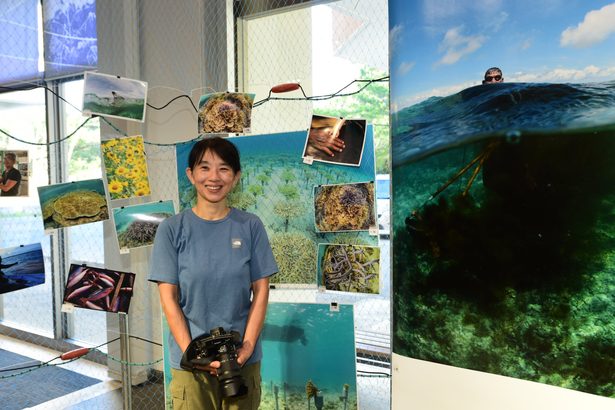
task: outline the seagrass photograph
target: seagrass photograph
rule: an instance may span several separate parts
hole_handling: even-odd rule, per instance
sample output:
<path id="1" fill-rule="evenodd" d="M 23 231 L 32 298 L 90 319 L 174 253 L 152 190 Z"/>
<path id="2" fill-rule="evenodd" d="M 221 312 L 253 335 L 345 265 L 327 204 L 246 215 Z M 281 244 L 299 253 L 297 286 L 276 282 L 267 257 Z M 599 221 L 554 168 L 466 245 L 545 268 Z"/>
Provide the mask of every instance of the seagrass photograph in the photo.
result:
<path id="1" fill-rule="evenodd" d="M 464 368 L 615 398 L 615 213 L 615 110 L 615 69 L 612 50 L 605 37 L 592 35 L 594 28 L 609 24 L 615 6 L 593 1 L 573 1 L 555 9 L 548 1 L 528 2 L 498 4 L 481 14 L 473 13 L 469 2 L 448 16 L 440 16 L 441 33 L 429 32 L 435 22 L 426 18 L 426 5 L 397 2 L 393 9 L 391 73 L 393 236 L 393 352 L 407 357 Z M 425 46 L 422 51 L 398 46 L 411 39 Z M 503 23 L 497 27 L 480 24 L 497 18 Z"/>
<path id="2" fill-rule="evenodd" d="M 165 219 L 175 214 L 173 201 L 168 200 L 128 206 L 124 206 L 113 209 L 113 216 L 119 247 L 121 251 L 153 245 L 156 232 L 161 222 Z"/>
<path id="3" fill-rule="evenodd" d="M 229 137 L 230 141 L 236 145 L 240 153 L 242 166 L 240 182 L 227 198 L 229 206 L 258 215 L 266 229 L 279 270 L 277 274 L 271 277 L 271 282 L 277 286 L 292 287 L 317 287 L 316 257 L 319 243 L 347 243 L 367 245 L 377 245 L 378 238 L 364 231 L 320 233 L 315 230 L 313 212 L 309 204 L 313 203 L 313 188 L 317 185 L 344 182 L 358 182 L 374 179 L 373 127 L 368 126 L 365 149 L 365 160 L 357 167 L 353 167 L 315 162 L 310 166 L 299 161 L 305 142 L 305 131 L 297 131 L 271 134 Z M 193 206 L 196 199 L 196 191 L 186 176 L 187 159 L 193 144 L 181 144 L 176 147 L 176 153 L 180 211 Z"/>

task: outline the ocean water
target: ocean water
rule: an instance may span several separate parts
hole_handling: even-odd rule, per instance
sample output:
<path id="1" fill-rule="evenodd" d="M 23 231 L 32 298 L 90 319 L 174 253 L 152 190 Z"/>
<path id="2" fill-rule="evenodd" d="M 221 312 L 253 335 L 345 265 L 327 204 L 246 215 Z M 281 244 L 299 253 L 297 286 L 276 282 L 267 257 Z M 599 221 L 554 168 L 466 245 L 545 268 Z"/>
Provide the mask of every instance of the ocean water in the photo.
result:
<path id="1" fill-rule="evenodd" d="M 340 312 L 331 312 L 329 304 L 307 304 L 273 303 L 269 305 L 265 325 L 261 335 L 263 351 L 262 371 L 263 401 L 261 409 L 273 408 L 275 386 L 279 389 L 279 408 L 284 408 L 282 403 L 284 386 L 287 392 L 287 407 L 291 409 L 307 409 L 306 385 L 310 379 L 319 391 L 319 396 L 324 396 L 325 408 L 343 409 L 343 401 L 338 398 L 344 394 L 344 384 L 348 384 L 348 409 L 356 408 L 356 373 L 353 310 L 351 305 L 340 305 Z M 314 408 L 313 398 L 310 407 Z"/>
<path id="2" fill-rule="evenodd" d="M 40 244 L 34 244 L 19 247 L 0 250 L 0 255 L 2 258 L 2 265 L 6 265 L 17 264 L 1 270 L 2 274 L 0 278 L 0 293 L 4 293 L 26 288 L 44 283 L 45 275 L 42 249 Z"/>
<path id="3" fill-rule="evenodd" d="M 615 314 L 615 148 L 614 83 L 580 85 L 513 84 L 494 87 L 474 87 L 450 97 L 428 100 L 405 111 L 405 121 L 394 124 L 393 157 L 393 351 L 408 357 L 523 379 L 615 398 L 615 383 L 611 376 L 615 367 L 615 329 L 612 325 Z"/>
<path id="4" fill-rule="evenodd" d="M 118 208 L 113 208 L 113 213 L 116 229 L 119 232 L 126 230 L 131 223 L 138 220 L 142 220 L 148 222 L 156 222 L 160 223 L 164 218 L 152 215 L 157 213 L 166 214 L 170 216 L 175 214 L 173 201 L 167 200 L 169 201 L 162 201 Z"/>
<path id="5" fill-rule="evenodd" d="M 40 203 L 44 204 L 51 199 L 56 198 L 64 194 L 75 191 L 93 191 L 98 193 L 103 196 L 105 196 L 105 191 L 102 179 L 91 179 L 93 180 L 88 180 L 57 184 L 38 188 Z"/>
<path id="6" fill-rule="evenodd" d="M 398 166 L 434 152 L 470 141 L 490 137 L 517 138 L 525 133 L 563 133 L 615 129 L 615 81 L 600 83 L 571 84 L 521 83 L 506 83 L 475 86 L 446 97 L 432 97 L 418 104 L 402 109 L 391 116 L 393 166 Z"/>

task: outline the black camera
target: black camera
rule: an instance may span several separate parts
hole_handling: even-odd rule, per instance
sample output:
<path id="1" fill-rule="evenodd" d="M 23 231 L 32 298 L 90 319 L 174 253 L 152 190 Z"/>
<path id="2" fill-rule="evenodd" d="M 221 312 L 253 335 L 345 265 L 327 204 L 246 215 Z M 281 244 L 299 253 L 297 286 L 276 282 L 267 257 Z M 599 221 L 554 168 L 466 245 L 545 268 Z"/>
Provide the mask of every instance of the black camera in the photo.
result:
<path id="1" fill-rule="evenodd" d="M 217 370 L 222 396 L 226 398 L 244 396 L 247 392 L 247 387 L 243 378 L 240 373 L 240 367 L 237 361 L 237 353 L 236 349 L 241 345 L 240 334 L 235 331 L 226 332 L 221 326 L 210 330 L 210 334 L 204 334 L 192 340 L 182 357 L 180 365 L 183 369 L 191 371 L 195 370 L 195 365 L 202 366 L 206 366 L 215 361 L 219 361 L 221 365 Z"/>

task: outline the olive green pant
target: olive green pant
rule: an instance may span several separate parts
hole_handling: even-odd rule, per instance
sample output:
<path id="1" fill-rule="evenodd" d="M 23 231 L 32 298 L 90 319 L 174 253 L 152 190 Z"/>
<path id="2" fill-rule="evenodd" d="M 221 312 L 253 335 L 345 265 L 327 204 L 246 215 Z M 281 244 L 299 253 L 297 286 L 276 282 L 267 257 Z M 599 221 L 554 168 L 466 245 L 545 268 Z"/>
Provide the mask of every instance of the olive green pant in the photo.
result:
<path id="1" fill-rule="evenodd" d="M 170 384 L 173 406 L 173 410 L 257 410 L 260 404 L 261 390 L 260 362 L 242 367 L 241 372 L 249 392 L 244 396 L 236 398 L 222 398 L 217 377 L 211 375 L 207 372 L 197 371 L 193 372 L 171 368 L 172 379 Z"/>

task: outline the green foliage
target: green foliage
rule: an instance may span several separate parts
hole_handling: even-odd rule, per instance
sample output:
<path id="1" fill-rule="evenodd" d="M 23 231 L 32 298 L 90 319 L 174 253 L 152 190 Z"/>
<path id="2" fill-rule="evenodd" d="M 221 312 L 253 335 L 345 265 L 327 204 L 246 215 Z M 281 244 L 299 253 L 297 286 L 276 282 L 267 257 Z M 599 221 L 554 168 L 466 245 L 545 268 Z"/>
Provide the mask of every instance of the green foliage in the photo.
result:
<path id="1" fill-rule="evenodd" d="M 250 207 L 256 205 L 256 200 L 254 196 L 246 192 L 241 191 L 237 186 L 227 197 L 227 201 L 229 206 L 246 211 Z"/>
<path id="2" fill-rule="evenodd" d="M 296 180 L 296 177 L 293 170 L 291 169 L 285 169 L 281 174 L 281 179 L 283 179 L 284 180 L 287 185 L 288 183 Z"/>
<path id="3" fill-rule="evenodd" d="M 258 196 L 263 194 L 264 192 L 264 190 L 262 186 L 260 185 L 251 185 L 249 186 L 248 187 L 248 192 L 252 194 L 255 198 Z"/>
<path id="4" fill-rule="evenodd" d="M 266 173 L 265 172 L 263 173 L 258 175 L 256 179 L 260 182 L 262 186 L 263 186 L 270 181 L 271 177 Z"/>
<path id="5" fill-rule="evenodd" d="M 285 232 L 288 232 L 289 221 L 291 218 L 295 218 L 303 214 L 303 207 L 301 203 L 297 201 L 283 201 L 275 204 L 274 209 L 275 214 L 279 216 L 284 220 Z"/>
<path id="6" fill-rule="evenodd" d="M 278 189 L 279 191 L 288 201 L 293 200 L 298 198 L 299 194 L 297 187 L 293 185 L 287 184 L 283 185 L 280 185 Z"/>
<path id="7" fill-rule="evenodd" d="M 366 87 L 359 93 L 346 97 L 333 99 L 322 105 L 316 105 L 315 112 L 322 115 L 358 119 L 365 119 L 374 126 L 374 142 L 376 154 L 376 172 L 380 174 L 388 174 L 390 169 L 389 146 L 389 87 L 388 82 L 375 82 Z M 386 76 L 386 74 L 370 67 L 363 67 L 360 72 L 360 79 L 374 79 Z"/>

